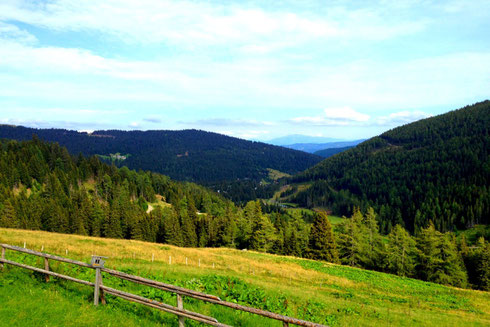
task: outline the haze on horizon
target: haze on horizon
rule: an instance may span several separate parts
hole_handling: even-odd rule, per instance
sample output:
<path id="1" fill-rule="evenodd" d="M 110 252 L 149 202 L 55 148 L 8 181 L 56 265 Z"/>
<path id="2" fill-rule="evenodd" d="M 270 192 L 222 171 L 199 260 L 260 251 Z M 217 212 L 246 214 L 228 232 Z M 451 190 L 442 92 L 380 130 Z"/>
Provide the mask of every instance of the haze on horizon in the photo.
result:
<path id="1" fill-rule="evenodd" d="M 39 127 L 53 127 L 80 130 L 113 129 L 202 129 L 247 139 L 267 140 L 284 135 L 299 134 L 344 139 L 367 138 L 394 127 L 490 98 L 490 1 L 372 1 L 368 2 L 346 1 L 287 1 L 271 4 L 252 1 L 153 1 L 105 0 L 95 1 L 45 0 L 39 1 L 5 0 L 0 3 L 0 123 Z"/>

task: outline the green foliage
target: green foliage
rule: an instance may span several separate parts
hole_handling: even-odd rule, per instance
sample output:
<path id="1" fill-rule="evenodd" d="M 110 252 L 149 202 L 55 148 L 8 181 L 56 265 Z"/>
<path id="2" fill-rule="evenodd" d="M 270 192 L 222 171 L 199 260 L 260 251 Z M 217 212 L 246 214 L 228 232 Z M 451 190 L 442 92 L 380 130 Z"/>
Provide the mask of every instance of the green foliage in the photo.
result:
<path id="1" fill-rule="evenodd" d="M 102 155 L 98 158 L 107 158 L 106 162 L 110 164 L 124 165 L 132 169 L 153 171 L 168 175 L 178 180 L 205 183 L 217 183 L 251 179 L 258 183 L 263 178 L 267 178 L 269 173 L 268 167 L 289 174 L 299 172 L 319 162 L 322 158 L 312 154 L 258 142 L 253 142 L 214 133 L 197 130 L 169 131 L 122 131 L 118 130 L 102 131 L 96 131 L 90 134 L 58 129 L 37 129 L 18 126 L 0 125 L 0 138 L 6 138 L 18 140 L 30 140 L 33 134 L 37 135 L 40 139 L 51 142 L 56 142 L 65 147 L 73 154 L 82 153 L 87 156 Z M 31 164 L 35 169 L 38 178 L 45 169 L 34 156 Z M 131 153 L 125 160 L 115 160 L 108 155 L 118 153 Z M 248 194 L 249 199 L 257 198 L 252 194 Z"/>
<path id="2" fill-rule="evenodd" d="M 363 211 L 372 206 L 379 214 L 380 229 L 384 233 L 389 233 L 395 224 L 400 224 L 411 232 L 416 232 L 428 225 L 428 221 L 432 220 L 437 230 L 450 231 L 471 227 L 477 224 L 490 224 L 490 154 L 489 150 L 490 136 L 490 101 L 485 101 L 449 113 L 415 122 L 389 131 L 362 143 L 356 147 L 324 160 L 319 164 L 289 180 L 294 183 L 312 183 L 311 187 L 299 193 L 292 201 L 307 207 L 328 207 L 337 215 L 349 215 L 354 207 L 359 206 Z"/>
<path id="3" fill-rule="evenodd" d="M 315 218 L 313 224 L 311 228 L 309 240 L 309 254 L 310 258 L 318 260 L 322 260 L 335 263 L 339 263 L 339 256 L 335 240 L 330 222 L 325 212 L 320 212 L 315 215 Z"/>
<path id="4" fill-rule="evenodd" d="M 387 268 L 389 272 L 401 276 L 407 276 L 411 277 L 415 275 L 416 253 L 416 242 L 404 228 L 397 224 L 392 230 L 388 236 L 387 251 Z"/>
<path id="5" fill-rule="evenodd" d="M 417 240 L 418 255 L 413 258 L 413 241 L 401 226 L 395 228 L 385 244 L 380 234 L 378 216 L 371 207 L 363 214 L 359 208 L 355 208 L 351 219 L 342 219 L 334 234 L 326 214 L 305 210 L 287 210 L 276 205 L 268 205 L 259 201 L 250 201 L 242 209 L 209 190 L 191 183 L 177 183 L 162 175 L 146 172 L 138 172 L 101 163 L 96 157 L 86 158 L 80 156 L 72 159 L 60 145 L 44 143 L 35 139 L 26 142 L 6 141 L 0 142 L 0 226 L 108 237 L 151 241 L 190 247 L 216 247 L 227 246 L 286 255 L 308 257 L 351 265 L 381 271 L 387 271 L 405 276 L 412 276 L 414 264 L 417 268 L 419 279 L 463 287 L 467 285 L 467 270 L 471 287 L 488 289 L 488 255 L 483 251 L 487 246 L 485 241 L 476 249 L 460 243 L 460 253 L 456 248 L 456 241 L 452 235 L 438 233 L 433 226 L 422 230 Z M 156 206 L 147 213 L 144 205 L 158 198 L 160 202 L 152 202 Z M 33 156 L 37 158 L 34 171 L 30 168 Z"/>
<path id="6" fill-rule="evenodd" d="M 432 222 L 430 222 L 429 226 L 421 231 L 418 237 L 417 246 L 419 253 L 419 262 L 417 270 L 419 275 L 422 279 L 442 284 L 465 287 L 467 283 L 467 277 L 460 254 L 458 253 L 454 239 L 450 234 L 442 234 L 436 230 Z"/>

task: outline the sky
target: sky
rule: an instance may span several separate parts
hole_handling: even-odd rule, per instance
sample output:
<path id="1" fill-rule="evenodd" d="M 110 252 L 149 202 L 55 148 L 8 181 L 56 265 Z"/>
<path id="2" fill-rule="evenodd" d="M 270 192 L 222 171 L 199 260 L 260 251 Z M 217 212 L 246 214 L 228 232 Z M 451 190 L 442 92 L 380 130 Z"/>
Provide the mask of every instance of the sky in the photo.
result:
<path id="1" fill-rule="evenodd" d="M 125 130 L 184 129 L 195 128 L 247 139 L 266 140 L 290 134 L 298 134 L 345 139 L 368 138 L 400 125 L 439 114 L 490 98 L 490 1 L 405 1 L 311 1 L 307 0 L 261 1 L 73 0 L 0 0 L 0 123 L 45 128 L 52 127 L 78 130 L 121 129 Z"/>

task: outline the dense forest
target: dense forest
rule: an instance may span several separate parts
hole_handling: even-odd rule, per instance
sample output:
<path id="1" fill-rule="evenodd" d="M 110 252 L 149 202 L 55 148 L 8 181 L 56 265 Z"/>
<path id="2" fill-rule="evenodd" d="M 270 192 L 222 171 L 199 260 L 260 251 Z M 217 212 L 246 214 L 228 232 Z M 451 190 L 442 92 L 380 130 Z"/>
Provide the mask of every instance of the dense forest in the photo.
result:
<path id="1" fill-rule="evenodd" d="M 479 224 L 490 224 L 490 101 L 486 101 L 438 116 L 418 121 L 389 131 L 362 143 L 356 147 L 326 159 L 319 164 L 292 178 L 289 182 L 310 184 L 309 188 L 297 194 L 292 201 L 306 207 L 325 207 L 339 215 L 349 215 L 356 206 L 364 211 L 369 207 L 373 207 L 379 214 L 380 227 L 383 233 L 388 233 L 398 224 L 415 233 L 432 221 L 438 231 L 447 231 L 466 228 Z"/>
<path id="2" fill-rule="evenodd" d="M 332 148 L 328 148 L 314 152 L 314 154 L 315 154 L 324 158 L 327 158 L 332 156 L 338 153 L 343 152 L 353 147 L 354 146 L 348 146 L 346 147 Z"/>
<path id="3" fill-rule="evenodd" d="M 55 143 L 46 143 L 34 137 L 31 141 L 0 141 L 0 227 L 45 230 L 49 231 L 116 238 L 136 239 L 192 247 L 231 247 L 310 258 L 388 272 L 444 284 L 489 290 L 490 284 L 490 245 L 483 237 L 467 242 L 464 236 L 458 239 L 451 233 L 441 234 L 430 221 L 414 238 L 401 225 L 396 225 L 384 240 L 379 231 L 377 216 L 371 207 L 363 213 L 356 207 L 352 216 L 333 229 L 325 212 L 291 211 L 259 201 L 250 201 L 242 207 L 238 207 L 218 194 L 192 183 L 176 182 L 161 174 L 120 168 L 101 162 L 98 157 L 72 157 L 66 149 Z"/>
<path id="4" fill-rule="evenodd" d="M 166 130 L 156 131 L 122 131 L 118 130 L 96 131 L 90 134 L 62 129 L 36 129 L 19 126 L 0 125 L 0 138 L 6 138 L 20 140 L 30 140 L 34 134 L 43 140 L 54 142 L 66 147 L 71 154 L 76 155 L 80 153 L 88 156 L 97 155 L 108 162 L 112 161 L 117 166 L 126 166 L 132 169 L 149 170 L 167 175 L 174 179 L 185 181 L 197 182 L 201 184 L 213 184 L 241 180 L 248 180 L 259 181 L 268 176 L 267 167 L 289 174 L 297 173 L 306 169 L 321 161 L 321 157 L 315 155 L 258 142 L 248 141 L 215 133 L 195 130 L 170 131 Z M 119 153 L 119 157 L 113 156 Z"/>

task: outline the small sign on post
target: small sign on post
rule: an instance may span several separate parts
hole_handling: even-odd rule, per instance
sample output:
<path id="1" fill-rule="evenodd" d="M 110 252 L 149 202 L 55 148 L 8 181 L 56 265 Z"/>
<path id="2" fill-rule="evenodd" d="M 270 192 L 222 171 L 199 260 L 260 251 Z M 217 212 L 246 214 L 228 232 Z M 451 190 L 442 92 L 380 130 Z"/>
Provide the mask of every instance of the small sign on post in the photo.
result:
<path id="1" fill-rule="evenodd" d="M 94 296 L 94 305 L 97 306 L 99 302 L 100 287 L 102 284 L 102 279 L 101 270 L 104 266 L 105 260 L 108 257 L 93 255 L 91 260 L 91 264 L 95 269 L 95 275 Z"/>
<path id="2" fill-rule="evenodd" d="M 107 257 L 102 256 L 92 255 L 91 264 L 94 267 L 102 268 L 104 267 L 105 259 L 107 259 Z"/>

